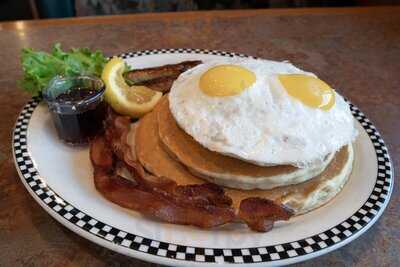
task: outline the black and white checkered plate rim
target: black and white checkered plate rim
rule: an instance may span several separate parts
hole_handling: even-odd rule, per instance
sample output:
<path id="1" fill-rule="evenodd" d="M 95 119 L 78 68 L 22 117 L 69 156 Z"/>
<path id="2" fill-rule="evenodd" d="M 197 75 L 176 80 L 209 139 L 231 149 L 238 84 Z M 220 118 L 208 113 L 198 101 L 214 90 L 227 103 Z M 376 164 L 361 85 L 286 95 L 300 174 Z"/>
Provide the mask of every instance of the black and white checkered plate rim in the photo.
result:
<path id="1" fill-rule="evenodd" d="M 350 103 L 351 110 L 354 116 L 360 123 L 368 135 L 373 144 L 376 153 L 378 166 L 376 182 L 372 192 L 362 207 L 346 220 L 326 231 L 303 239 L 271 246 L 244 248 L 218 248 L 192 247 L 150 239 L 135 233 L 126 232 L 105 223 L 78 209 L 63 199 L 45 183 L 38 172 L 28 150 L 27 141 L 27 135 L 28 125 L 32 114 L 40 101 L 38 98 L 33 98 L 23 109 L 18 118 L 13 135 L 13 151 L 17 168 L 29 191 L 38 199 L 40 204 L 52 210 L 55 218 L 72 228 L 77 227 L 92 239 L 99 239 L 127 249 L 157 257 L 163 257 L 165 263 L 170 259 L 202 263 L 262 263 L 286 260 L 287 262 L 306 255 L 311 256 L 321 254 L 323 250 L 329 250 L 341 243 L 347 243 L 351 237 L 357 236 L 362 228 L 368 228 L 379 216 L 389 200 L 393 184 L 392 166 L 388 152 L 383 140 L 374 126 L 359 109 Z M 149 50 L 120 54 L 122 58 L 129 58 L 150 55 L 173 53 L 207 54 L 234 57 L 249 57 L 245 55 L 214 50 L 192 49 L 184 48 L 180 49 L 171 49 Z"/>

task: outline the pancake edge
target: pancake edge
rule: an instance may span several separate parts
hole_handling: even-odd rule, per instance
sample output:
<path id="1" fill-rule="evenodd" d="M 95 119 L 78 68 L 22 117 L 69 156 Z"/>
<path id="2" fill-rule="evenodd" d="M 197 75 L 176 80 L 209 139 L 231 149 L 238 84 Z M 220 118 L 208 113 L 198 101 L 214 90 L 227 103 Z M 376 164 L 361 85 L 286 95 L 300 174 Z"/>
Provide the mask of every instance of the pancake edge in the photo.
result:
<path id="1" fill-rule="evenodd" d="M 265 190 L 302 183 L 307 181 L 317 176 L 323 172 L 333 159 L 336 153 L 336 152 L 328 154 L 320 164 L 316 164 L 312 167 L 306 168 L 298 168 L 294 171 L 282 174 L 271 176 L 254 176 L 239 174 L 235 174 L 231 172 L 214 172 L 188 163 L 180 153 L 176 153 L 170 148 L 169 143 L 160 131 L 160 114 L 165 106 L 171 111 L 168 104 L 168 99 L 163 99 L 164 102 L 160 102 L 160 108 L 155 110 L 158 123 L 158 133 L 161 146 L 169 155 L 187 168 L 191 174 L 210 182 L 226 187 L 235 189 L 248 190 L 260 189 Z M 179 125 L 173 117 L 171 113 L 171 115 L 180 131 L 182 131 L 187 134 Z M 269 167 L 265 166 L 263 167 L 267 168 Z"/>
<path id="2" fill-rule="evenodd" d="M 324 205 L 331 201 L 343 188 L 349 179 L 351 175 L 353 167 L 354 159 L 354 150 L 351 143 L 347 145 L 348 155 L 348 159 L 338 175 L 336 177 L 327 180 L 317 186 L 317 189 L 313 190 L 313 192 L 304 199 L 301 194 L 292 193 L 286 196 L 281 199 L 281 203 L 293 209 L 296 215 L 299 215 L 307 213 Z"/>

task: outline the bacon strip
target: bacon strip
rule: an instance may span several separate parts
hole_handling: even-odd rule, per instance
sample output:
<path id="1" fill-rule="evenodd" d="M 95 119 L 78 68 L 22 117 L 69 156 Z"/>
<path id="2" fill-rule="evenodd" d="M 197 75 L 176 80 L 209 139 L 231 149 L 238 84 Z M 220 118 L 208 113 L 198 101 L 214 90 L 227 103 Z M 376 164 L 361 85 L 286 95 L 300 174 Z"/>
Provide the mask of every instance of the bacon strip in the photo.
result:
<path id="1" fill-rule="evenodd" d="M 250 198 L 242 200 L 237 216 L 232 206 L 232 199 L 226 195 L 222 187 L 210 183 L 181 186 L 177 185 L 175 181 L 167 178 L 154 176 L 147 173 L 139 162 L 132 159 L 130 148 L 126 141 L 130 126 L 130 119 L 116 114 L 110 109 L 105 122 L 105 136 L 99 136 L 93 139 L 90 146 L 90 156 L 94 170 L 94 181 L 96 189 L 107 199 L 123 207 L 134 210 L 146 215 L 151 216 L 170 223 L 192 225 L 204 228 L 213 227 L 231 222 L 236 218 L 242 220 L 253 230 L 263 232 L 271 230 L 274 222 L 278 220 L 287 220 L 293 215 L 292 211 L 267 199 L 257 198 Z M 128 179 L 119 174 L 128 172 L 133 180 Z"/>
<path id="2" fill-rule="evenodd" d="M 130 152 L 130 148 L 127 143 L 126 139 L 129 132 L 131 123 L 130 118 L 126 116 L 122 116 L 118 115 L 109 107 L 105 121 L 104 120 L 105 136 L 106 140 L 110 146 L 115 155 L 121 160 L 126 161 L 131 161 L 129 156 Z"/>
<path id="3" fill-rule="evenodd" d="M 94 182 L 97 190 L 107 199 L 123 207 L 138 211 L 146 215 L 155 217 L 166 222 L 178 224 L 187 224 L 205 228 L 214 227 L 232 221 L 235 216 L 233 208 L 216 201 L 224 196 L 216 195 L 212 190 L 208 190 L 207 186 L 201 185 L 193 185 L 192 195 L 191 198 L 185 197 L 185 193 L 182 193 L 179 186 L 169 187 L 165 190 L 159 185 L 152 188 L 144 177 L 135 176 L 140 182 L 136 183 L 116 175 L 115 168 L 117 161 L 109 154 L 110 150 L 104 137 L 97 137 L 91 143 L 91 158 L 94 169 Z M 201 194 L 206 191 L 206 198 Z M 128 165 L 126 166 L 132 170 L 132 166 Z M 138 171 L 134 174 L 138 175 Z"/>
<path id="4" fill-rule="evenodd" d="M 280 205 L 270 200 L 262 198 L 257 197 L 253 197 L 242 200 L 240 204 L 238 217 L 244 221 L 252 230 L 262 232 L 266 232 L 272 229 L 274 222 L 280 220 L 287 220 L 293 215 L 293 211 L 286 207 L 287 206 Z"/>
<path id="5" fill-rule="evenodd" d="M 173 185 L 176 186 L 175 182 L 171 180 L 166 178 L 153 176 L 145 173 L 144 169 L 140 163 L 132 159 L 132 153 L 131 149 L 128 144 L 127 139 L 128 134 L 130 129 L 130 118 L 125 116 L 118 115 L 110 108 L 107 115 L 105 122 L 105 137 L 113 152 L 119 160 L 126 164 L 125 168 L 130 172 L 137 182 L 143 187 L 150 188 L 157 187 L 161 187 L 165 189 Z"/>

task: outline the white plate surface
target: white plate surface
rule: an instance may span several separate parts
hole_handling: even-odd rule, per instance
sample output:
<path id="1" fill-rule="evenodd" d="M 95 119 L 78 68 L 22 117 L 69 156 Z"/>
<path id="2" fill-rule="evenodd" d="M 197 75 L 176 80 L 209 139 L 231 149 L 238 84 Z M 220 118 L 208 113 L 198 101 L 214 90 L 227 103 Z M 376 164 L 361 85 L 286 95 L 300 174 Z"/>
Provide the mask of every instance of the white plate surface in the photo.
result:
<path id="1" fill-rule="evenodd" d="M 15 162 L 21 178 L 29 192 L 40 205 L 56 219 L 71 230 L 88 239 L 112 250 L 148 261 L 171 265 L 229 265 L 233 263 L 255 265 L 281 265 L 305 260 L 328 252 L 343 246 L 366 231 L 381 215 L 389 200 L 393 185 L 393 176 L 391 162 L 385 145 L 374 126 L 355 106 L 351 106 L 360 134 L 354 144 L 355 158 L 352 175 L 343 190 L 333 200 L 323 207 L 304 215 L 296 217 L 287 222 L 277 223 L 272 231 L 265 233 L 254 233 L 243 225 L 233 224 L 211 230 L 203 230 L 193 227 L 168 224 L 151 220 L 135 212 L 120 207 L 106 200 L 93 187 L 92 169 L 87 148 L 71 148 L 60 142 L 56 135 L 47 107 L 37 99 L 33 99 L 22 111 L 15 128 L 13 143 Z M 122 54 L 126 61 L 135 68 L 154 66 L 194 59 L 206 60 L 229 56 L 245 56 L 226 52 L 188 49 L 156 50 Z"/>

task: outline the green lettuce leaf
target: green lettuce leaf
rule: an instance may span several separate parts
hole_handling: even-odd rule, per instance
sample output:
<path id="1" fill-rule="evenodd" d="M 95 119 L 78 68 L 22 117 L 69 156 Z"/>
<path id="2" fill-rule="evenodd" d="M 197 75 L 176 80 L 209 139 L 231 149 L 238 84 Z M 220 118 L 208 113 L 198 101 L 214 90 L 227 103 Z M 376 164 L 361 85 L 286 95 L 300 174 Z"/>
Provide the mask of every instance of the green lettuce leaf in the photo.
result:
<path id="1" fill-rule="evenodd" d="M 56 42 L 50 54 L 42 51 L 35 51 L 30 48 L 23 48 L 21 54 L 21 60 L 23 71 L 23 78 L 17 82 L 20 87 L 35 96 L 40 95 L 42 91 L 53 77 L 57 75 L 67 76 L 86 75 L 90 75 L 100 77 L 104 65 L 107 61 L 106 57 L 98 50 L 93 52 L 87 48 L 74 48 L 67 52 L 63 51 L 60 44 Z"/>

